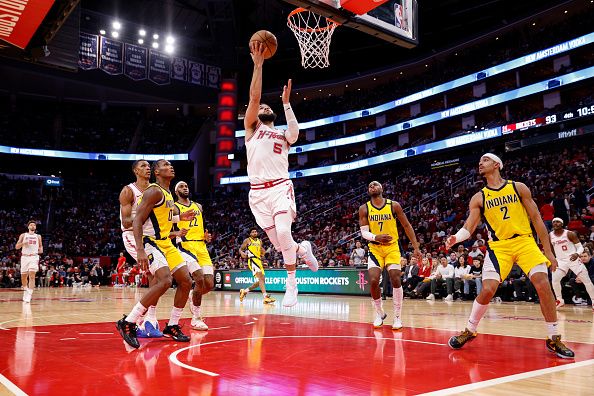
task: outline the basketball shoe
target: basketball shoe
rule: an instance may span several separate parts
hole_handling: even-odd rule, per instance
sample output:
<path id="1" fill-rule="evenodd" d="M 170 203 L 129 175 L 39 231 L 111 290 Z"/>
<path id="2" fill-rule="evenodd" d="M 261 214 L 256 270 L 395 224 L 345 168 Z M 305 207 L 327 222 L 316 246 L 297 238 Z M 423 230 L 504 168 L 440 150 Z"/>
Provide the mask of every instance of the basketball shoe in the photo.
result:
<path id="1" fill-rule="evenodd" d="M 286 290 L 282 303 L 283 306 L 287 307 L 291 307 L 296 305 L 297 304 L 297 300 L 298 290 L 296 280 L 291 281 L 287 280 L 286 286 Z"/>
<path id="2" fill-rule="evenodd" d="M 204 322 L 202 318 L 198 317 L 199 318 L 193 317 L 191 321 L 191 327 L 196 330 L 203 331 L 207 331 L 208 329 L 208 325 Z"/>
<path id="3" fill-rule="evenodd" d="M 246 289 L 240 289 L 240 295 L 239 297 L 241 303 L 245 298 L 247 296 L 248 292 Z"/>
<path id="4" fill-rule="evenodd" d="M 124 319 L 126 319 L 126 315 L 124 315 L 123 318 L 116 322 L 116 327 L 118 331 L 124 340 L 127 344 L 134 348 L 139 348 L 140 346 L 136 335 L 137 325 L 134 323 L 128 322 Z"/>
<path id="5" fill-rule="evenodd" d="M 394 320 L 392 327 L 392 330 L 401 330 L 403 327 L 401 319 L 399 317 L 395 317 Z"/>
<path id="6" fill-rule="evenodd" d="M 565 305 L 565 303 L 563 299 L 559 299 L 557 300 L 556 301 L 556 308 L 558 309 Z"/>
<path id="7" fill-rule="evenodd" d="M 306 263 L 312 272 L 316 272 L 318 269 L 318 262 L 314 254 L 313 249 L 315 245 L 308 241 L 302 241 L 299 245 L 305 252 L 298 256 L 304 259 Z"/>
<path id="8" fill-rule="evenodd" d="M 273 304 L 276 300 L 268 294 L 264 297 L 263 303 L 266 304 Z"/>
<path id="9" fill-rule="evenodd" d="M 376 313 L 376 316 L 373 323 L 374 328 L 380 328 L 383 326 L 383 322 L 386 318 L 387 317 L 387 313 L 383 312 L 381 313 Z"/>
<path id="10" fill-rule="evenodd" d="M 162 334 L 166 337 L 172 338 L 173 340 L 181 342 L 188 342 L 190 341 L 190 337 L 186 335 L 182 332 L 181 327 L 178 325 L 167 325 L 164 329 Z"/>
<path id="11" fill-rule="evenodd" d="M 160 330 L 158 322 L 153 323 L 147 320 L 145 320 L 138 326 L 137 331 L 137 338 L 159 338 L 163 337 L 163 333 Z"/>
<path id="12" fill-rule="evenodd" d="M 552 339 L 548 338 L 546 340 L 546 346 L 549 351 L 555 353 L 558 357 L 566 359 L 571 359 L 575 357 L 575 353 L 561 342 L 561 335 L 553 335 Z"/>
<path id="13" fill-rule="evenodd" d="M 465 329 L 460 335 L 451 337 L 448 342 L 448 345 L 453 349 L 459 349 L 463 347 L 466 343 L 473 340 L 477 335 L 476 331 L 474 333 L 467 329 Z"/>

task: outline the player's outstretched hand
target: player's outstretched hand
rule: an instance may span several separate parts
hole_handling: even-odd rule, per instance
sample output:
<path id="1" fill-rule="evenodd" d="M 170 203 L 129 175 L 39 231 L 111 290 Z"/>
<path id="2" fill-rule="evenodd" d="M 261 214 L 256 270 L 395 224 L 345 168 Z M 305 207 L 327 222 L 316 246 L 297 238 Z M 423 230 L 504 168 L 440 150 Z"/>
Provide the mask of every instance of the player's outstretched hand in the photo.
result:
<path id="1" fill-rule="evenodd" d="M 570 257 L 570 261 L 576 261 L 579 257 L 580 256 L 576 253 L 572 254 Z"/>
<path id="2" fill-rule="evenodd" d="M 137 262 L 142 270 L 144 271 L 148 270 L 148 256 L 145 251 L 144 249 L 137 249 Z"/>
<path id="3" fill-rule="evenodd" d="M 418 247 L 416 247 L 413 252 L 413 256 L 417 257 L 419 263 L 420 261 L 421 263 L 423 257 L 421 252 L 420 251 Z"/>
<path id="4" fill-rule="evenodd" d="M 262 42 L 258 41 L 253 41 L 249 43 L 250 47 L 250 51 L 252 59 L 256 67 L 257 66 L 262 66 L 264 62 L 264 54 L 265 48 L 266 48 Z"/>
<path id="5" fill-rule="evenodd" d="M 205 229 L 204 236 L 205 241 L 208 243 L 210 243 L 212 240 L 212 236 L 209 232 L 208 229 Z"/>
<path id="6" fill-rule="evenodd" d="M 190 210 L 180 214 L 180 220 L 185 221 L 189 221 L 194 219 L 196 215 L 196 211 L 194 210 Z"/>
<path id="7" fill-rule="evenodd" d="M 451 247 L 455 244 L 456 244 L 456 237 L 455 235 L 451 235 L 446 239 L 445 248 L 446 246 L 446 250 L 450 250 Z"/>
<path id="8" fill-rule="evenodd" d="M 386 244 L 392 241 L 393 237 L 387 234 L 380 234 L 375 236 L 375 241 L 381 244 Z"/>
<path id="9" fill-rule="evenodd" d="M 283 87 L 282 100 L 283 104 L 289 104 L 290 99 L 290 95 L 292 87 L 292 79 L 289 79 L 287 83 L 288 84 Z"/>

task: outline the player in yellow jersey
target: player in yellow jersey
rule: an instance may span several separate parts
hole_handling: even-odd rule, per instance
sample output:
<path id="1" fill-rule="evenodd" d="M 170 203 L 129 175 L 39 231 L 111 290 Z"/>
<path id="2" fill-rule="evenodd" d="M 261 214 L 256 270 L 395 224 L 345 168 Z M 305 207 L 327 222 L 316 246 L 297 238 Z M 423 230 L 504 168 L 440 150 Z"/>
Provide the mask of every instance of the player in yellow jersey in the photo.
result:
<path id="1" fill-rule="evenodd" d="M 264 254 L 264 250 L 256 228 L 252 227 L 249 231 L 249 236 L 243 242 L 239 250 L 239 252 L 242 258 L 247 259 L 248 267 L 256 280 L 252 285 L 245 289 L 240 289 L 240 302 L 244 300 L 245 296 L 251 291 L 259 287 L 264 298 L 263 302 L 266 304 L 271 304 L 277 301 L 268 294 L 267 294 L 265 286 L 265 272 L 262 263 L 262 257 Z"/>
<path id="2" fill-rule="evenodd" d="M 369 250 L 368 269 L 370 281 L 371 295 L 375 309 L 376 315 L 373 325 L 377 328 L 381 327 L 387 315 L 383 309 L 379 284 L 382 271 L 387 267 L 389 276 L 393 287 L 393 302 L 394 314 L 393 331 L 402 329 L 401 313 L 403 297 L 403 292 L 401 282 L 401 253 L 399 245 L 399 238 L 396 218 L 400 222 L 414 249 L 414 254 L 420 258 L 419 244 L 413 229 L 399 203 L 383 197 L 383 187 L 378 181 L 372 181 L 368 186 L 368 193 L 371 200 L 359 207 L 359 221 L 362 237 L 369 241 Z"/>
<path id="3" fill-rule="evenodd" d="M 485 178 L 486 186 L 471 198 L 469 215 L 464 225 L 456 234 L 448 237 L 446 241 L 446 249 L 469 238 L 476 228 L 483 215 L 488 230 L 489 238 L 487 252 L 483 265 L 482 278 L 482 290 L 474 301 L 467 327 L 460 335 L 452 337 L 449 341 L 450 348 L 458 349 L 477 336 L 477 327 L 499 285 L 508 275 L 514 263 L 518 264 L 527 275 L 538 293 L 542 312 L 546 322 L 548 333 L 546 347 L 561 358 L 574 358 L 574 353 L 562 343 L 558 329 L 555 299 L 549 283 L 547 265 L 551 265 L 551 270 L 555 271 L 557 262 L 552 250 L 548 232 L 541 218 L 537 207 L 527 186 L 522 183 L 503 179 L 500 174 L 503 164 L 502 160 L 493 153 L 485 153 L 479 161 L 479 174 Z M 538 247 L 532 235 L 531 221 L 544 248 L 544 256 Z"/>
<path id="4" fill-rule="evenodd" d="M 148 269 L 154 277 L 154 282 L 138 303 L 134 307 L 130 313 L 117 322 L 116 327 L 125 342 L 134 348 L 140 348 L 136 332 L 137 328 L 136 323 L 140 317 L 146 313 L 148 307 L 156 305 L 159 299 L 172 286 L 172 277 L 176 280 L 177 286 L 174 299 L 174 304 L 168 324 L 163 331 L 164 335 L 170 337 L 176 341 L 189 342 L 190 338 L 183 333 L 178 323 L 186 303 L 191 286 L 191 280 L 182 257 L 169 238 L 173 223 L 182 220 L 192 220 L 195 216 L 195 212 L 189 211 L 180 215 L 169 189 L 170 184 L 175 175 L 173 167 L 167 160 L 162 159 L 153 163 L 152 169 L 156 179 L 156 183 L 150 184 L 144 192 L 142 196 L 133 221 L 133 229 L 137 254 L 137 261 L 143 271 Z"/>
<path id="5" fill-rule="evenodd" d="M 201 205 L 190 200 L 189 188 L 186 182 L 180 181 L 175 186 L 175 193 L 178 199 L 175 204 L 181 214 L 190 211 L 196 212 L 195 218 L 190 221 L 182 221 L 176 224 L 175 228 L 181 230 L 187 230 L 182 235 L 178 236 L 176 245 L 185 261 L 194 281 L 194 288 L 190 295 L 191 300 L 190 308 L 193 316 L 191 322 L 192 329 L 205 331 L 209 329 L 202 317 L 201 307 L 202 297 L 214 288 L 214 276 L 213 265 L 208 251 L 206 246 L 206 242 L 210 242 L 211 236 L 204 227 L 203 210 Z"/>

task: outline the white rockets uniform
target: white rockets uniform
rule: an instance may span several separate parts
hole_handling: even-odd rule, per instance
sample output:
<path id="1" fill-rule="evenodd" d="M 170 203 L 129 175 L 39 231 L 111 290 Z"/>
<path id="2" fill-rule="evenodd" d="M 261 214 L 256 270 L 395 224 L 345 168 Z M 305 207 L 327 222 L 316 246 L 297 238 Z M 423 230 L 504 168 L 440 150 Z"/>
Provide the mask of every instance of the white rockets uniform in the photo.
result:
<path id="1" fill-rule="evenodd" d="M 558 263 L 558 269 L 566 273 L 571 269 L 577 276 L 584 270 L 586 270 L 585 265 L 581 262 L 579 258 L 574 261 L 569 260 L 571 255 L 577 252 L 573 242 L 570 241 L 568 237 L 568 231 L 564 230 L 561 236 L 556 236 L 553 230 L 549 234 Z"/>
<path id="2" fill-rule="evenodd" d="M 126 228 L 123 226 L 121 210 L 120 212 L 120 218 L 122 233 L 122 237 L 126 250 L 136 261 L 137 257 L 135 242 L 132 227 Z M 140 198 L 143 194 L 143 191 L 140 190 L 135 183 L 131 183 L 127 185 L 132 191 L 134 195 L 134 202 L 132 206 L 132 220 L 135 217 L 139 202 Z"/>
<path id="3" fill-rule="evenodd" d="M 27 232 L 24 236 L 23 241 L 21 259 L 21 273 L 32 272 L 37 272 L 39 269 L 39 235 L 35 233 L 32 234 Z"/>

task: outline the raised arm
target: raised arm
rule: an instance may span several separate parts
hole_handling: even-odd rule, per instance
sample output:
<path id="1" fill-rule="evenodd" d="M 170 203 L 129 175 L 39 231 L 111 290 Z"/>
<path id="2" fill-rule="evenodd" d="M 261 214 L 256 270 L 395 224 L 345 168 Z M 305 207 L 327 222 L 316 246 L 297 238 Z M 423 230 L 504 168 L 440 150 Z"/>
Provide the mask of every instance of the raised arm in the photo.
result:
<path id="1" fill-rule="evenodd" d="M 290 101 L 290 94 L 292 87 L 292 81 L 293 80 L 289 79 L 287 85 L 284 86 L 283 90 L 282 99 L 285 116 L 287 123 L 287 129 L 285 135 L 287 142 L 291 145 L 295 143 L 298 139 L 299 133 L 299 127 L 298 123 L 291 106 Z"/>
<path id="2" fill-rule="evenodd" d="M 262 71 L 264 60 L 263 54 L 265 47 L 260 41 L 255 41 L 250 43 L 251 56 L 254 63 L 254 67 L 249 94 L 249 101 L 244 120 L 244 125 L 246 132 L 245 140 L 248 140 L 254 133 L 258 120 L 258 113 L 260 104 L 262 89 Z"/>
<path id="3" fill-rule="evenodd" d="M 472 198 L 469 205 L 469 215 L 466 221 L 461 229 L 454 235 L 449 236 L 446 240 L 446 249 L 448 250 L 454 245 L 468 239 L 474 231 L 480 221 L 481 217 L 481 211 L 483 203 L 483 197 L 482 192 L 477 192 Z"/>
<path id="4" fill-rule="evenodd" d="M 544 254 L 551 263 L 551 270 L 555 271 L 557 267 L 557 261 L 554 255 L 548 232 L 541 217 L 537 206 L 533 199 L 530 191 L 526 185 L 522 183 L 516 182 L 515 187 L 519 194 L 523 204 L 541 242 L 543 246 Z"/>
<path id="5" fill-rule="evenodd" d="M 408 219 L 401 206 L 398 202 L 392 201 L 392 212 L 395 213 L 406 234 L 408 238 L 411 242 L 413 246 L 414 251 L 414 255 L 421 259 L 422 257 L 421 253 L 419 249 L 419 244 L 416 238 L 415 233 Z"/>
<path id="6" fill-rule="evenodd" d="M 133 220 L 132 217 L 132 211 L 134 200 L 134 195 L 130 187 L 124 186 L 119 196 L 120 208 L 122 220 L 122 224 L 125 229 L 132 227 Z"/>

